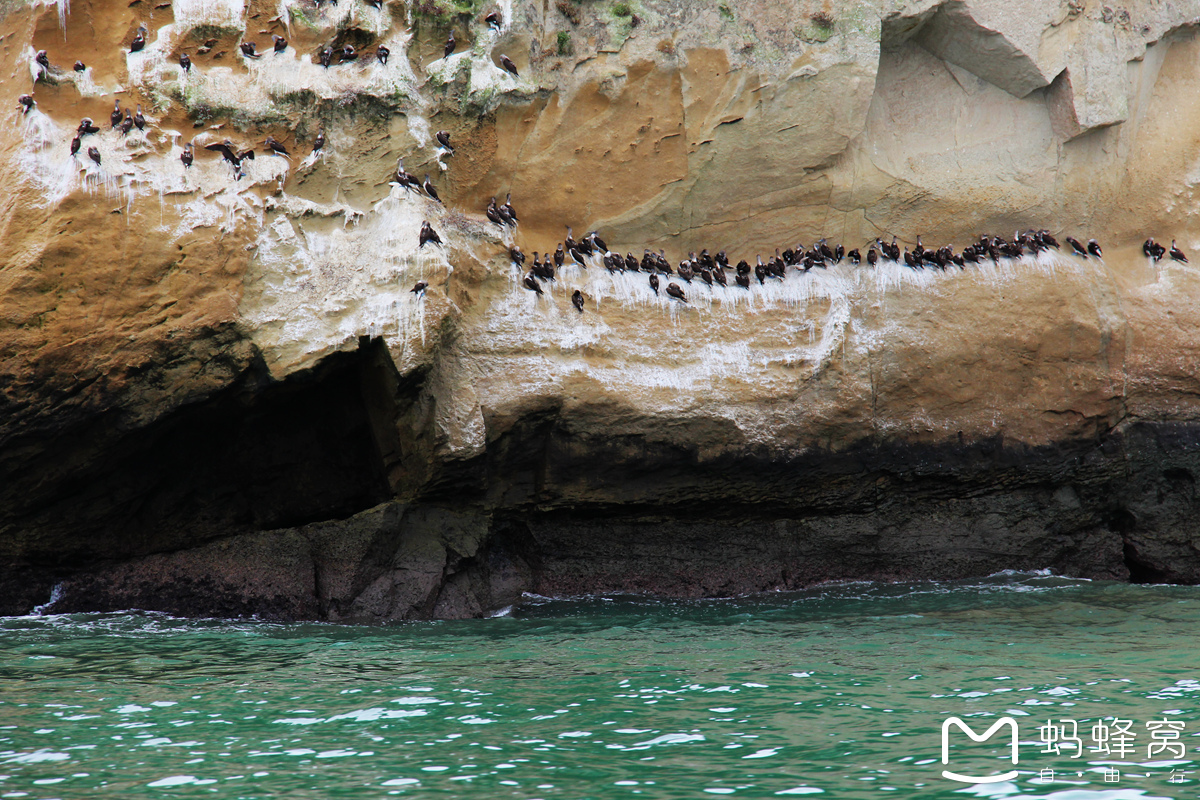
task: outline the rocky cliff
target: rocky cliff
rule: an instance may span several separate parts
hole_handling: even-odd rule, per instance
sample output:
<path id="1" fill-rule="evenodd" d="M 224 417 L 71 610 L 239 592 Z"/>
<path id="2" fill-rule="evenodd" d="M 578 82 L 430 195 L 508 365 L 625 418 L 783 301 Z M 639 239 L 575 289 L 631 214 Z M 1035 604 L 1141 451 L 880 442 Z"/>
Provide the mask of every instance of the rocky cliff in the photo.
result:
<path id="1" fill-rule="evenodd" d="M 631 591 L 698 597 L 801 586 L 829 579 L 952 577 L 1045 566 L 1077 576 L 1200 582 L 1200 524 L 1193 510 L 1200 462 L 1200 279 L 1189 264 L 1143 256 L 1144 238 L 1200 245 L 1195 196 L 1200 178 L 1200 0 L 1105 5 L 1093 0 L 632 0 L 335 2 L 11 0 L 0 5 L 0 178 L 0 611 L 148 608 L 187 613 L 377 620 L 483 614 L 528 593 Z M 902 246 L 956 244 L 1032 228 L 1103 243 L 1102 259 L 1053 250 L 946 269 L 838 264 L 742 287 L 683 282 L 687 304 L 650 290 L 645 273 L 565 266 L 541 297 L 524 288 L 507 250 L 552 251 L 569 226 L 601 232 L 611 250 L 679 259 L 705 248 L 750 261 L 824 237 L 853 249 L 895 235 Z M 510 193 L 521 223 L 510 231 L 483 216 L 489 198 Z M 428 172 L 443 202 L 395 184 L 397 161 L 420 179 Z M 145 114 L 145 127 L 109 128 L 113 104 Z M 258 150 L 236 170 L 210 144 Z M 83 116 L 100 127 L 69 154 Z M 417 246 L 426 219 L 445 244 Z M 438 150 L 437 130 L 449 131 L 455 154 Z M 262 148 L 271 135 L 291 157 Z"/>

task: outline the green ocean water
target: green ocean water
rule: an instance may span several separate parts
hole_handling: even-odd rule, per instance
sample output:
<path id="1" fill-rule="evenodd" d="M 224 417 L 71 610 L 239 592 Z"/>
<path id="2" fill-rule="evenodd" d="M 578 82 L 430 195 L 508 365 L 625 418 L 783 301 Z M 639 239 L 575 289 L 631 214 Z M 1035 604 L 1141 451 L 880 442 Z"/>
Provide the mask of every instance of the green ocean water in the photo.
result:
<path id="1" fill-rule="evenodd" d="M 1200 588 L 1084 582 L 1031 573 L 964 582 L 843 585 L 753 598 L 685 603 L 608 597 L 574 601 L 532 600 L 499 618 L 379 627 L 185 620 L 151 614 L 40 616 L 0 619 L 0 798 L 306 798 L 379 797 L 616 798 L 792 797 L 1051 798 L 1058 800 L 1199 797 Z M 959 716 L 978 733 L 1007 715 L 1019 728 L 1018 766 L 1003 732 L 977 744 L 957 732 L 949 738 L 949 765 L 941 764 L 941 724 Z M 1113 720 L 1129 720 L 1125 752 L 1096 750 Z M 1047 721 L 1061 730 L 1074 722 L 1083 747 L 1046 753 L 1056 736 Z M 1012 780 L 976 785 L 944 779 L 942 769 L 983 777 L 1017 769 Z"/>

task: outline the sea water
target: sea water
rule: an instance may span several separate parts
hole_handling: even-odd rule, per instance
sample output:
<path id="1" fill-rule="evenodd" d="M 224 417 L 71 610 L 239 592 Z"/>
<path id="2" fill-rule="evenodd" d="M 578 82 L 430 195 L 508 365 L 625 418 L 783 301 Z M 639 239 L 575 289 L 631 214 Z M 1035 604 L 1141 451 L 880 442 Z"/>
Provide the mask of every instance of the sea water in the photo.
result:
<path id="1" fill-rule="evenodd" d="M 364 797 L 631 798 L 778 797 L 851 798 L 1043 798 L 1085 800 L 1199 797 L 1200 588 L 1076 581 L 1040 574 L 1005 574 L 978 581 L 834 585 L 804 592 L 725 600 L 674 602 L 622 597 L 557 600 L 532 598 L 495 619 L 368 626 L 180 619 L 145 613 L 21 617 L 0 620 L 0 798 L 321 798 Z"/>

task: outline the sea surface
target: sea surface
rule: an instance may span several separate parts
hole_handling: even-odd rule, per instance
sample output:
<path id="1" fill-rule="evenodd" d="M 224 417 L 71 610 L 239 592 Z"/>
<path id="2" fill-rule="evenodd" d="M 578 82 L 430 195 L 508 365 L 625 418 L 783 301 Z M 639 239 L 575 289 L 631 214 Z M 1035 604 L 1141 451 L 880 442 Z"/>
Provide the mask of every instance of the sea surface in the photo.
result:
<path id="1" fill-rule="evenodd" d="M 1200 797 L 1200 588 L 1087 582 L 1023 572 L 973 581 L 844 585 L 732 600 L 675 602 L 611 596 L 567 601 L 534 598 L 494 619 L 411 623 L 383 627 L 178 619 L 156 614 L 53 615 L 0 619 L 0 798 L 380 798 L 393 797 L 568 798 L 891 798 L 1051 798 L 1058 800 Z M 959 717 L 982 742 L 951 723 L 942 764 L 942 725 Z M 1011 727 L 1019 730 L 1018 764 L 1012 762 Z M 1012 771 L 1017 775 L 991 784 L 973 781 Z"/>

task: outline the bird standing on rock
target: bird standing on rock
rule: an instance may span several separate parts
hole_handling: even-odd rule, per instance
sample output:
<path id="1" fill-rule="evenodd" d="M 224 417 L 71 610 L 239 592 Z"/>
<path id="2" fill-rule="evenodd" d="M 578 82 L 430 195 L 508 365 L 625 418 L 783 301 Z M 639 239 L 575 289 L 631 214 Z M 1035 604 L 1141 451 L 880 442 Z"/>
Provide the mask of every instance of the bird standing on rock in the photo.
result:
<path id="1" fill-rule="evenodd" d="M 86 65 L 81 61 L 77 60 L 74 64 L 73 68 L 75 72 L 82 72 L 86 71 Z"/>
<path id="2" fill-rule="evenodd" d="M 413 287 L 409 292 L 420 295 L 425 291 L 429 284 L 425 281 L 417 281 Z"/>
<path id="3" fill-rule="evenodd" d="M 439 245 L 443 244 L 441 238 L 427 221 L 423 221 L 419 237 L 419 248 L 423 247 L 426 243 L 431 242 Z"/>
<path id="4" fill-rule="evenodd" d="M 92 118 L 86 117 L 81 120 L 76 132 L 81 136 L 84 135 L 99 133 L 99 128 L 93 124 Z"/>
<path id="5" fill-rule="evenodd" d="M 1182 250 L 1178 248 L 1174 239 L 1173 238 L 1169 253 L 1173 260 L 1188 264 L 1188 259 Z"/>
<path id="6" fill-rule="evenodd" d="M 435 137 L 440 146 L 447 151 L 447 155 L 454 155 L 454 149 L 450 142 L 450 136 L 448 132 L 443 130 L 436 133 Z"/>
<path id="7" fill-rule="evenodd" d="M 684 303 L 687 303 L 685 295 L 682 289 L 676 283 L 672 282 L 667 285 L 666 293 L 670 296 L 679 300 Z"/>
<path id="8" fill-rule="evenodd" d="M 130 52 L 132 53 L 140 51 L 143 49 L 146 43 L 146 29 L 144 25 L 139 27 L 130 45 Z"/>
<path id="9" fill-rule="evenodd" d="M 272 49 L 276 53 L 284 52 L 288 46 L 288 40 L 284 37 L 277 34 L 272 34 L 274 44 Z"/>
<path id="10" fill-rule="evenodd" d="M 101 155 L 98 149 L 94 145 L 87 150 L 89 158 L 97 165 L 101 165 Z"/>
<path id="11" fill-rule="evenodd" d="M 22 109 L 22 113 L 26 115 L 36 106 L 36 103 L 31 95 L 27 94 L 23 94 L 17 99 Z"/>
<path id="12" fill-rule="evenodd" d="M 194 159 L 194 151 L 192 142 L 189 142 L 184 145 L 183 153 L 181 155 L 180 159 L 186 169 L 191 167 Z"/>
<path id="13" fill-rule="evenodd" d="M 651 273 L 649 276 L 649 283 L 655 295 L 659 294 L 660 281 L 658 275 L 655 273 Z"/>
<path id="14" fill-rule="evenodd" d="M 386 66 L 390 55 L 390 49 L 382 45 L 379 45 L 376 49 L 375 54 L 376 60 L 382 65 Z"/>
<path id="15" fill-rule="evenodd" d="M 1069 236 L 1064 238 L 1072 248 L 1075 253 L 1085 258 L 1088 256 L 1088 250 L 1075 238 Z"/>
<path id="16" fill-rule="evenodd" d="M 81 146 L 81 135 L 76 135 L 73 139 L 70 145 L 70 155 L 73 159 L 78 152 Z"/>
<path id="17" fill-rule="evenodd" d="M 324 146 L 326 141 L 324 133 L 322 129 L 318 134 L 314 142 L 312 151 L 314 154 L 320 152 Z"/>
<path id="18" fill-rule="evenodd" d="M 497 31 L 501 30 L 501 19 L 499 13 L 495 11 L 492 11 L 484 18 L 487 25 Z"/>
<path id="19" fill-rule="evenodd" d="M 132 129 L 134 124 L 132 114 L 126 109 L 124 113 L 124 117 L 119 129 L 123 136 L 127 136 Z"/>
<path id="20" fill-rule="evenodd" d="M 444 58 L 449 58 L 454 53 L 456 46 L 456 42 L 453 29 L 452 29 L 449 34 L 444 47 Z"/>
<path id="21" fill-rule="evenodd" d="M 120 107 L 120 102 L 118 98 L 115 102 L 114 108 L 110 115 L 111 128 L 116 129 L 119 125 L 123 117 L 123 114 Z"/>
<path id="22" fill-rule="evenodd" d="M 134 125 L 140 130 L 144 130 L 145 124 L 145 118 L 141 111 L 140 104 L 136 105 L 136 112 L 133 118 Z"/>
<path id="23" fill-rule="evenodd" d="M 48 59 L 48 55 L 46 50 L 38 50 L 35 56 L 35 61 L 44 71 L 49 71 L 50 67 L 50 63 Z"/>
<path id="24" fill-rule="evenodd" d="M 286 157 L 290 157 L 290 153 L 288 151 L 282 144 L 275 140 L 272 136 L 267 136 L 264 143 L 268 150 L 276 154 Z"/>
<path id="25" fill-rule="evenodd" d="M 431 198 L 440 203 L 442 202 L 434 186 L 431 181 L 428 173 L 427 172 L 422 187 Z"/>
<path id="26" fill-rule="evenodd" d="M 1088 252 L 1098 258 L 1102 258 L 1102 251 L 1096 239 L 1090 239 L 1087 246 Z"/>
<path id="27" fill-rule="evenodd" d="M 332 64 L 333 51 L 332 47 L 326 46 L 319 51 L 319 62 L 322 67 L 327 68 Z"/>
<path id="28" fill-rule="evenodd" d="M 571 299 L 574 306 L 581 314 L 584 309 L 585 301 L 581 291 L 577 289 L 574 292 Z"/>
<path id="29" fill-rule="evenodd" d="M 180 67 L 186 72 L 190 73 L 192 63 L 189 56 L 185 53 L 181 53 L 179 60 Z"/>
<path id="30" fill-rule="evenodd" d="M 543 295 L 543 291 L 540 285 L 534 275 L 531 273 L 525 276 L 523 280 L 523 285 L 528 289 L 535 292 L 538 295 Z"/>
<path id="31" fill-rule="evenodd" d="M 356 60 L 358 57 L 356 50 L 352 45 L 346 44 L 341 48 L 340 59 L 341 63 L 345 63 Z"/>
<path id="32" fill-rule="evenodd" d="M 257 59 L 262 55 L 256 52 L 256 43 L 251 41 L 243 41 L 239 46 L 243 56 L 248 58 Z"/>
<path id="33" fill-rule="evenodd" d="M 502 68 L 513 75 L 519 77 L 519 74 L 516 66 L 508 56 L 504 54 L 499 55 Z"/>

